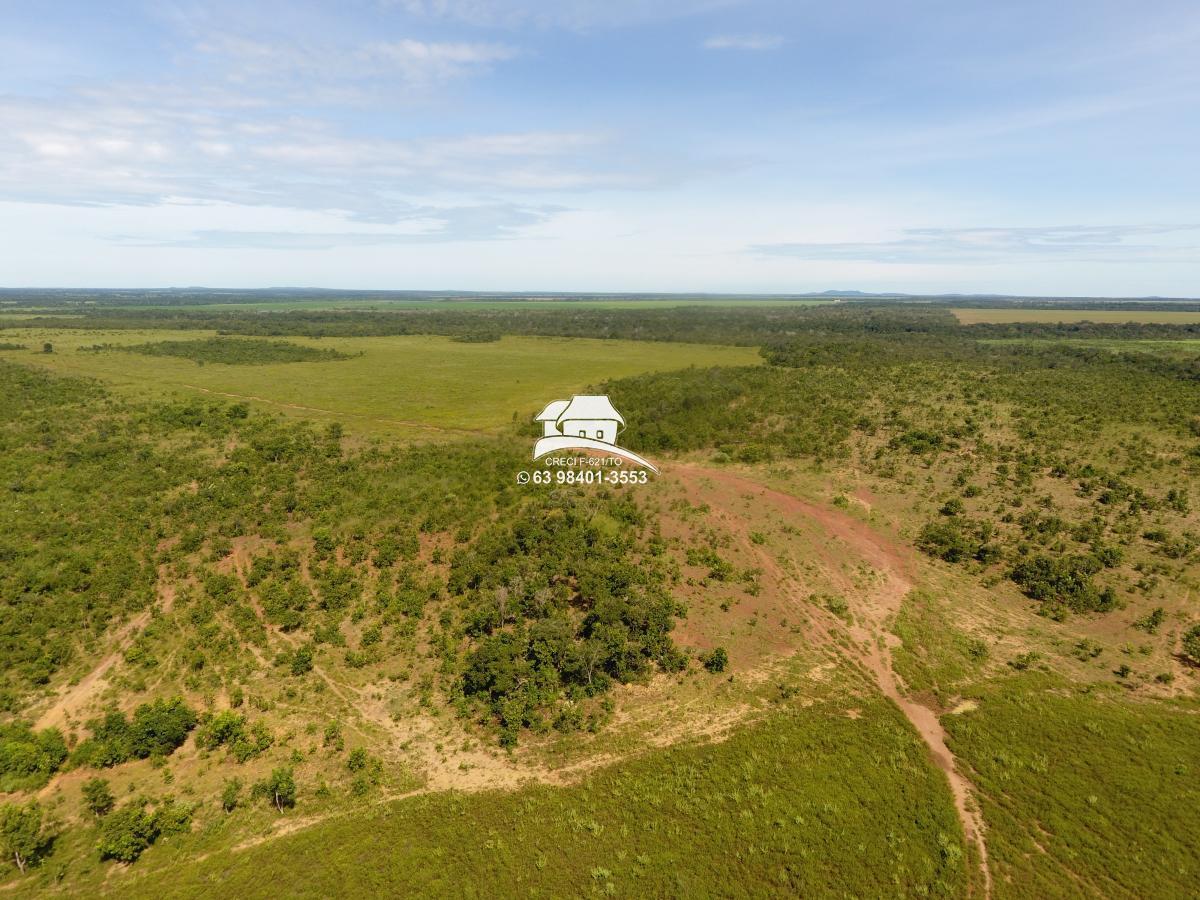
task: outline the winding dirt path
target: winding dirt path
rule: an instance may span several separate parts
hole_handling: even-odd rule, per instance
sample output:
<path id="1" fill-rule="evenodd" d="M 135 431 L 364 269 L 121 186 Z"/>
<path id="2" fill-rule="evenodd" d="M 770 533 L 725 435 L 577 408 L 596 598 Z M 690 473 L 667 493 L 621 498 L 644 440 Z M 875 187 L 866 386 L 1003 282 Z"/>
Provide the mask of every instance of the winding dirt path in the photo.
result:
<path id="1" fill-rule="evenodd" d="M 988 860 L 985 825 L 974 798 L 975 788 L 957 766 L 955 757 L 946 744 L 946 733 L 936 711 L 908 696 L 892 663 L 891 650 L 901 642 L 887 627 L 913 586 L 908 552 L 865 523 L 842 512 L 770 488 L 734 472 L 679 462 L 669 467 L 668 474 L 678 479 L 693 496 L 699 496 L 713 508 L 724 501 L 720 491 L 704 490 L 704 481 L 734 494 L 734 499 L 754 498 L 790 518 L 801 518 L 816 523 L 826 534 L 847 547 L 881 577 L 855 608 L 855 623 L 847 628 L 855 646 L 847 655 L 869 672 L 883 694 L 896 704 L 926 744 L 933 759 L 948 780 L 958 816 L 967 840 L 977 847 L 986 898 L 992 895 L 992 881 Z M 723 524 L 748 529 L 740 510 L 723 508 Z M 767 553 L 757 550 L 764 563 L 778 572 L 778 565 Z M 827 554 L 830 562 L 846 562 L 834 547 Z M 819 627 L 813 637 L 824 643 L 830 638 L 826 630 Z M 848 583 L 853 593 L 864 593 Z"/>

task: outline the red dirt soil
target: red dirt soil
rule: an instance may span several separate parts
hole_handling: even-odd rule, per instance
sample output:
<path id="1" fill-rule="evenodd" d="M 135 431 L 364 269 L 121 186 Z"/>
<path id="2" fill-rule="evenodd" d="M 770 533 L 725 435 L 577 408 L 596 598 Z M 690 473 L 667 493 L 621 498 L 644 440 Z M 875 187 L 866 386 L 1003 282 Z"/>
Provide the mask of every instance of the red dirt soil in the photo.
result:
<path id="1" fill-rule="evenodd" d="M 828 548 L 825 554 L 833 572 L 841 571 L 845 562 L 861 560 L 882 577 L 880 583 L 867 591 L 852 591 L 863 599 L 854 607 L 855 623 L 847 628 L 857 647 L 852 659 L 870 672 L 882 693 L 898 706 L 926 744 L 935 763 L 946 776 L 965 835 L 978 849 L 986 897 L 992 894 L 992 881 L 988 866 L 984 823 L 974 800 L 974 787 L 958 768 L 945 740 L 945 732 L 935 711 L 908 696 L 892 666 L 891 648 L 900 642 L 887 628 L 888 620 L 898 612 L 912 585 L 912 568 L 907 550 L 852 516 L 767 487 L 738 473 L 678 462 L 669 466 L 665 475 L 678 479 L 692 497 L 707 503 L 721 519 L 723 525 L 747 537 L 748 527 L 742 514 L 733 504 L 744 505 L 746 496 L 783 514 L 786 519 L 810 521 L 849 550 L 854 559 L 848 560 L 835 545 Z M 764 568 L 779 576 L 779 566 L 767 553 L 759 552 Z M 828 642 L 828 630 L 819 626 L 808 636 L 816 642 Z"/>

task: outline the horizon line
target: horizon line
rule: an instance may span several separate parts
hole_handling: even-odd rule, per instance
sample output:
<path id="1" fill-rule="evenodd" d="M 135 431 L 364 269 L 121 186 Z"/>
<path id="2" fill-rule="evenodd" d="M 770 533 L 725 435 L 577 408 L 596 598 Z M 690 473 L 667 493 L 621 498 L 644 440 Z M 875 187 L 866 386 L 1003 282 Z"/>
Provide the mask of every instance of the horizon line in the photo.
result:
<path id="1" fill-rule="evenodd" d="M 671 291 L 609 290 L 536 290 L 504 289 L 486 290 L 447 288 L 351 288 L 286 285 L 247 287 L 200 285 L 182 286 L 136 286 L 106 287 L 58 285 L 54 286 L 0 286 L 0 295 L 14 293 L 65 292 L 115 293 L 136 291 L 162 293 L 208 292 L 223 293 L 301 292 L 351 294 L 405 294 L 420 297 L 450 297 L 473 298 L 500 297 L 515 299 L 530 297 L 542 299 L 604 297 L 637 299 L 643 298 L 780 299 L 860 298 L 873 299 L 980 299 L 1003 300 L 1085 300 L 1151 302 L 1200 302 L 1200 296 L 1158 295 L 1112 295 L 1053 293 L 1013 293 L 963 291 L 918 292 L 908 291 L 864 291 L 856 289 L 834 289 L 803 291 L 751 291 L 675 290 Z"/>

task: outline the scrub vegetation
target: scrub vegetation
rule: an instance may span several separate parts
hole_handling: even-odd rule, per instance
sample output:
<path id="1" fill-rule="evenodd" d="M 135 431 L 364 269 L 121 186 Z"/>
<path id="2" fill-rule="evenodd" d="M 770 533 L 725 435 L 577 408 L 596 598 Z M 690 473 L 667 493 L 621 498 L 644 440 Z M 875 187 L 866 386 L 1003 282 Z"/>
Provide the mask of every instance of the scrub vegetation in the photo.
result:
<path id="1" fill-rule="evenodd" d="M 977 897 L 1187 895 L 1200 870 L 1196 788 L 1200 654 L 1200 371 L 1187 324 L 958 323 L 947 308 L 840 303 L 833 307 L 337 310 L 105 309 L 58 321 L 3 320 L 21 345 L 0 357 L 0 827 L 15 892 L 187 896 L 213 888 L 245 894 L 404 890 L 430 895 L 747 895 Z M 520 485 L 540 407 L 573 391 L 608 394 L 627 422 L 619 442 L 654 460 L 664 474 L 648 486 Z"/>
<path id="2" fill-rule="evenodd" d="M 330 349 L 320 349 L 288 342 L 256 339 L 237 339 L 225 337 L 216 337 L 206 339 L 186 341 L 165 341 L 115 348 L 151 356 L 168 356 L 189 359 L 201 364 L 208 363 L 219 363 L 229 365 L 265 365 L 275 363 L 327 361 L 350 358 L 346 355 Z"/>
<path id="3" fill-rule="evenodd" d="M 225 854 L 175 873 L 172 887 L 144 878 L 130 883 L 128 896 L 187 896 L 203 889 L 215 864 L 222 868 L 222 890 L 254 895 L 266 884 L 290 896 L 369 892 L 380 883 L 399 885 L 419 896 L 517 896 L 529 893 L 664 896 L 748 894 L 960 897 L 967 886 L 949 793 L 925 761 L 924 749 L 896 712 L 879 705 L 868 710 L 867 727 L 838 715 L 836 707 L 825 702 L 813 707 L 788 709 L 718 745 L 667 751 L 591 776 L 577 786 L 465 797 L 451 794 L 401 800 L 240 854 Z M 331 844 L 338 864 L 330 865 Z"/>

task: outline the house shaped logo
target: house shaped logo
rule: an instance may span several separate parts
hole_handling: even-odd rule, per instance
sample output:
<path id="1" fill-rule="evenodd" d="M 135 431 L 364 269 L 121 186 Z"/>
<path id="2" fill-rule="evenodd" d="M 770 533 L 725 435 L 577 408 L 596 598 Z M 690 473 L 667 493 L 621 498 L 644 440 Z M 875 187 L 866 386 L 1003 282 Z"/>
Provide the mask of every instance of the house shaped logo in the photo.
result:
<path id="1" fill-rule="evenodd" d="M 626 459 L 657 473 L 659 469 L 642 457 L 616 444 L 616 436 L 625 426 L 625 421 L 606 395 L 576 395 L 570 400 L 556 400 L 548 404 L 535 419 L 543 425 L 543 434 L 536 444 L 533 456 L 535 460 L 553 452 L 567 450 L 593 450 L 606 452 Z"/>

